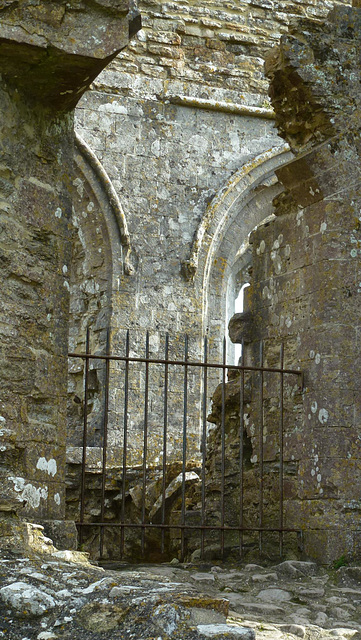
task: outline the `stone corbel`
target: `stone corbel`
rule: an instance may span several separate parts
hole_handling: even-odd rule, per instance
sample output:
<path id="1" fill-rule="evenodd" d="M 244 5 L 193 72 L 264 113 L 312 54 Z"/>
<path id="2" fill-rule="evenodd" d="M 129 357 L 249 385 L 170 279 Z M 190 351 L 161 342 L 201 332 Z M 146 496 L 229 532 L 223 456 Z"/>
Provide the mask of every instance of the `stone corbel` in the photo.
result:
<path id="1" fill-rule="evenodd" d="M 50 2 L 46 0 L 23 0 L 23 3 L 13 2 L 1 3 L 0 14 L 0 67 L 3 81 L 27 97 L 56 112 L 64 112 L 72 110 L 91 83 L 106 65 L 128 44 L 130 32 L 133 36 L 141 27 L 139 13 L 133 0 L 130 13 L 128 0 L 95 0 L 90 3 L 85 0 L 79 0 Z"/>

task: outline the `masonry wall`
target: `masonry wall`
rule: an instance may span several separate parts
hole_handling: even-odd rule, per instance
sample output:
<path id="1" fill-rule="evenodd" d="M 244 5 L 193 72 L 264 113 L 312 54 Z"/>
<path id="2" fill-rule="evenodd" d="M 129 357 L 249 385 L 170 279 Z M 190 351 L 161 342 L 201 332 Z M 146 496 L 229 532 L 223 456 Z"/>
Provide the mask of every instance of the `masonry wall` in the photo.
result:
<path id="1" fill-rule="evenodd" d="M 131 351 L 144 355 L 146 330 L 150 330 L 150 354 L 155 357 L 163 357 L 166 332 L 170 332 L 172 353 L 180 357 L 186 332 L 190 338 L 190 357 L 199 357 L 202 337 L 209 333 L 212 358 L 221 358 L 221 344 L 239 287 L 235 274 L 236 253 L 256 224 L 272 212 L 272 199 L 280 188 L 273 169 L 285 160 L 278 156 L 283 145 L 275 130 L 263 69 L 264 55 L 286 30 L 291 19 L 303 16 L 319 19 L 333 6 L 333 2 L 275 2 L 265 1 L 220 3 L 208 1 L 176 3 L 146 2 L 141 3 L 143 28 L 126 52 L 122 53 L 93 84 L 93 90 L 83 98 L 76 113 L 77 130 L 101 161 L 121 200 L 129 229 L 134 271 L 130 277 L 119 264 L 113 268 L 112 283 L 111 347 L 113 352 L 125 352 L 125 330 L 131 329 Z M 263 185 L 261 162 L 258 176 L 247 197 L 255 202 L 248 212 L 231 182 L 236 173 L 265 152 L 277 157 L 272 166 L 264 169 L 265 181 Z M 122 383 L 116 373 L 112 380 L 111 419 L 117 430 L 121 429 Z M 234 190 L 234 199 L 238 198 L 231 221 L 225 206 L 222 212 L 217 199 L 226 189 Z M 72 347 L 80 350 L 85 340 L 83 331 L 72 333 Z M 198 430 L 199 412 L 195 399 L 191 414 L 192 429 Z M 145 385 L 140 373 L 140 382 L 134 382 L 135 394 Z M 135 431 L 141 431 L 141 418 L 135 413 Z M 70 388 L 70 407 L 76 394 L 72 382 Z M 92 413 L 90 420 L 99 423 L 99 414 Z M 82 211 L 79 207 L 76 216 L 82 221 Z M 96 318 L 93 313 L 90 324 L 95 326 Z M 160 387 L 155 378 L 154 393 Z M 105 340 L 96 346 L 105 349 Z M 264 195 L 256 202 L 260 189 Z M 178 418 L 173 426 L 179 429 Z"/>
<path id="2" fill-rule="evenodd" d="M 61 187 L 69 181 L 63 170 L 71 163 L 72 149 L 72 117 L 55 119 L 45 110 L 40 109 L 34 114 L 30 106 L 17 102 L 14 95 L 2 90 L 1 98 L 2 146 L 1 258 L 2 270 L 2 360 L 1 403 L 2 499 L 15 509 L 24 507 L 28 514 L 47 517 L 49 513 L 58 518 L 64 513 L 64 463 L 66 400 L 62 382 L 66 375 L 68 304 L 69 285 L 66 272 L 70 261 L 70 240 L 68 226 L 71 213 L 71 205 L 67 190 Z M 16 130 L 23 133 L 20 137 L 13 136 Z M 60 164 L 53 148 L 61 155 Z M 32 153 L 37 160 L 30 161 Z"/>
<path id="3" fill-rule="evenodd" d="M 266 63 L 271 81 L 271 92 L 281 133 L 289 142 L 297 157 L 276 172 L 286 191 L 276 200 L 275 219 L 252 233 L 253 279 L 248 294 L 249 309 L 247 317 L 235 319 L 233 331 L 238 323 L 238 339 L 246 337 L 248 351 L 256 361 L 259 341 L 264 339 L 266 363 L 277 367 L 277 349 L 282 340 L 285 344 L 285 367 L 301 368 L 306 375 L 301 405 L 294 405 L 294 417 L 289 421 L 291 408 L 288 403 L 288 425 L 285 435 L 285 468 L 292 471 L 285 480 L 286 526 L 299 527 L 305 531 L 305 551 L 323 562 L 342 557 L 357 557 L 359 553 L 359 521 L 360 497 L 357 479 L 360 472 L 359 440 L 360 432 L 359 364 L 360 358 L 359 324 L 360 268 L 360 189 L 358 113 L 359 108 L 358 63 L 354 55 L 360 36 L 360 9 L 343 8 L 330 13 L 327 25 L 320 27 L 301 21 Z M 268 407 L 265 411 L 266 433 L 264 444 L 266 462 L 279 460 L 279 443 L 272 429 L 272 412 Z M 253 444 L 254 461 L 259 461 L 259 447 L 256 439 Z M 280 401 L 273 404 L 277 413 Z"/>
<path id="4" fill-rule="evenodd" d="M 0 58 L 1 68 L 0 91 L 0 235 L 1 295 L 0 447 L 0 513 L 17 513 L 33 519 L 63 519 L 65 514 L 66 391 L 70 285 L 72 188 L 74 144 L 73 111 L 80 97 L 109 60 L 127 44 L 129 36 L 128 3 L 95 1 L 91 6 L 70 2 L 47 3 L 40 2 L 2 3 L 0 10 Z M 93 39 L 98 37 L 95 51 Z"/>

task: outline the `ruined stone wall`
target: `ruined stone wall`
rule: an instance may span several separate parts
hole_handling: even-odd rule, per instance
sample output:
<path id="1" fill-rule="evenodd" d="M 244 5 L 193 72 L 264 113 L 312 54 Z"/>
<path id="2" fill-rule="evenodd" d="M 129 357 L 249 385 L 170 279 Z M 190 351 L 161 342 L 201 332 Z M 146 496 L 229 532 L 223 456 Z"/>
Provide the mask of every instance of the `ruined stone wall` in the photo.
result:
<path id="1" fill-rule="evenodd" d="M 146 329 L 150 330 L 150 354 L 155 357 L 163 357 L 166 331 L 174 337 L 172 347 L 174 356 L 181 356 L 184 332 L 190 335 L 190 357 L 199 357 L 202 338 L 208 331 L 213 359 L 220 359 L 222 338 L 240 285 L 235 277 L 238 250 L 256 224 L 272 212 L 272 199 L 281 190 L 273 170 L 286 159 L 287 153 L 274 129 L 263 66 L 265 52 L 277 41 L 293 18 L 303 16 L 318 18 L 325 15 L 334 2 L 251 2 L 223 3 L 204 1 L 179 3 L 143 2 L 141 6 L 143 28 L 127 50 L 120 55 L 94 83 L 92 92 L 84 96 L 76 112 L 77 130 L 100 160 L 121 200 L 129 228 L 134 272 L 130 277 L 119 264 L 114 266 L 112 276 L 112 351 L 123 353 L 125 349 L 125 330 L 130 328 L 132 353 L 144 354 Z M 111 403 L 112 421 L 118 432 L 121 427 L 122 384 L 115 373 Z M 196 400 L 191 412 L 192 429 L 197 430 L 200 421 Z M 85 322 L 79 336 L 73 336 L 72 347 L 82 350 Z M 142 417 L 135 415 L 135 430 L 140 432 Z M 224 200 L 228 192 L 233 195 L 232 205 Z M 159 383 L 156 375 L 154 393 L 159 393 Z M 176 433 L 180 421 L 176 418 L 173 425 Z M 139 389 L 139 382 L 134 382 L 135 395 Z M 143 376 L 139 374 L 140 386 L 144 388 Z M 97 322 L 94 315 L 89 320 L 93 326 Z M 82 220 L 81 208 L 76 216 Z"/>
<path id="2" fill-rule="evenodd" d="M 196 2 L 175 3 L 141 2 L 143 28 L 127 50 L 120 55 L 94 83 L 92 92 L 84 97 L 77 111 L 77 128 L 103 164 L 123 204 L 130 231 L 136 273 L 132 282 L 121 273 L 116 273 L 118 293 L 114 293 L 114 329 L 134 328 L 143 338 L 145 327 L 156 333 L 155 341 L 159 343 L 159 335 L 167 330 L 174 334 L 187 332 L 196 339 L 212 325 L 213 338 L 219 340 L 225 329 L 225 292 L 220 311 L 216 305 L 203 317 L 206 302 L 201 298 L 205 275 L 192 284 L 185 281 L 181 272 L 182 264 L 190 258 L 194 237 L 210 203 L 234 173 L 248 161 L 281 143 L 274 131 L 263 67 L 264 55 L 286 30 L 290 21 L 298 16 L 321 17 L 333 6 L 334 2 L 240 2 L 227 4 L 205 0 Z M 222 272 L 232 250 L 228 245 L 212 268 Z M 241 110 L 245 106 L 254 107 L 253 111 Z"/>
<path id="3" fill-rule="evenodd" d="M 71 250 L 70 228 L 74 146 L 73 109 L 91 82 L 111 58 L 125 46 L 129 37 L 128 2 L 95 1 L 89 8 L 88 3 L 59 1 L 55 4 L 40 1 L 2 4 L 0 10 L 0 54 L 1 72 L 0 95 L 0 190 L 1 321 L 0 428 L 1 478 L 0 511 L 17 511 L 31 518 L 63 518 L 65 510 L 66 382 Z M 99 36 L 96 48 L 93 40 Z"/>
<path id="4" fill-rule="evenodd" d="M 298 157 L 276 172 L 286 191 L 276 200 L 275 220 L 258 228 L 251 236 L 253 255 L 253 278 L 248 293 L 249 308 L 247 316 L 236 318 L 232 325 L 234 339 L 246 338 L 248 355 L 257 363 L 260 339 L 265 341 L 265 363 L 277 367 L 279 342 L 285 342 L 285 366 L 303 369 L 305 374 L 305 389 L 293 415 L 288 400 L 291 382 L 287 380 L 285 395 L 291 418 L 285 433 L 285 466 L 294 468 L 285 480 L 286 526 L 299 527 L 305 531 L 305 551 L 323 561 L 358 555 L 360 495 L 357 479 L 360 472 L 359 442 L 360 434 L 359 362 L 360 228 L 359 111 L 360 105 L 358 51 L 361 31 L 360 9 L 343 8 L 332 11 L 327 22 L 319 26 L 306 21 L 298 23 L 267 62 L 268 75 L 271 79 L 271 94 L 279 129 Z M 266 433 L 264 443 L 265 461 L 277 463 L 279 459 L 279 443 L 273 426 L 272 413 L 280 408 L 276 393 L 270 407 L 265 409 Z M 259 461 L 259 445 L 256 438 L 253 444 L 253 462 Z"/>

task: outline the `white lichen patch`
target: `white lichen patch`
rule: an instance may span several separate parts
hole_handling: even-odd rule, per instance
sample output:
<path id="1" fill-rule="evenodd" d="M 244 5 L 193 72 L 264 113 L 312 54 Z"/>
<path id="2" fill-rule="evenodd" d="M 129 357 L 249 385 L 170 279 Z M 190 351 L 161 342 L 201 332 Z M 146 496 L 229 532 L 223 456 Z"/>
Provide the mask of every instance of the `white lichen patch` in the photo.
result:
<path id="1" fill-rule="evenodd" d="M 30 483 L 25 484 L 25 479 L 21 477 L 9 477 L 9 480 L 14 483 L 14 489 L 18 494 L 17 499 L 21 502 L 26 502 L 27 506 L 33 508 L 38 508 L 40 504 L 41 500 L 47 500 L 48 496 L 48 487 L 36 487 Z"/>
<path id="2" fill-rule="evenodd" d="M 44 457 L 40 457 L 37 463 L 37 469 L 44 471 L 48 473 L 48 475 L 52 475 L 54 477 L 57 472 L 57 464 L 55 459 L 53 458 L 49 459 L 49 461 Z"/>
<path id="3" fill-rule="evenodd" d="M 128 111 L 127 108 L 118 102 L 114 101 L 99 105 L 98 109 L 100 113 L 101 112 L 118 114 L 127 115 Z"/>
<path id="4" fill-rule="evenodd" d="M 55 211 L 55 217 L 59 218 L 59 220 L 62 216 L 62 209 L 58 207 Z"/>
<path id="5" fill-rule="evenodd" d="M 318 418 L 321 424 L 325 424 L 328 420 L 329 416 L 329 414 L 327 410 L 323 408 L 319 411 Z"/>

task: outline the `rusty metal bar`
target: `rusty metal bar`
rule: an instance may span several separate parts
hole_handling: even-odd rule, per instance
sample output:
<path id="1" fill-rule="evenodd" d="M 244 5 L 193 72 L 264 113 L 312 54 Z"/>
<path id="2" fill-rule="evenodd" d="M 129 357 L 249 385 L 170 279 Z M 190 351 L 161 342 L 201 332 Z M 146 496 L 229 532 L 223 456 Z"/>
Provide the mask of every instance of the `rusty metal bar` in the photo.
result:
<path id="1" fill-rule="evenodd" d="M 126 528 L 148 528 L 169 529 L 174 530 L 179 529 L 188 530 L 200 530 L 202 529 L 210 531 L 218 531 L 222 529 L 225 531 L 239 531 L 240 527 L 224 525 L 224 527 L 207 525 L 203 526 L 199 525 L 177 524 L 179 525 L 164 524 L 166 525 L 151 523 L 147 523 L 144 525 L 141 523 L 129 523 L 95 522 L 76 522 L 75 524 L 80 527 L 85 526 L 95 526 L 100 527 L 104 526 Z M 242 531 L 255 532 L 278 532 L 281 530 L 276 527 L 243 527 Z M 299 529 L 293 528 L 284 528 L 282 532 L 292 532 L 300 534 L 302 533 Z"/>
<path id="2" fill-rule="evenodd" d="M 164 370 L 164 410 L 163 433 L 163 452 L 162 475 L 162 513 L 161 517 L 163 526 L 165 524 L 166 494 L 166 475 L 167 453 L 167 439 L 168 417 L 168 395 L 169 373 L 168 365 L 166 362 Z M 168 361 L 169 351 L 169 336 L 167 332 L 165 339 L 165 360 Z M 162 528 L 161 547 L 161 552 L 164 553 L 165 545 L 164 531 Z"/>
<path id="3" fill-rule="evenodd" d="M 105 517 L 105 500 L 106 478 L 107 449 L 108 429 L 109 394 L 110 363 L 109 359 L 105 361 L 105 376 L 104 405 L 103 428 L 103 443 L 102 460 L 102 479 L 101 502 L 101 520 L 104 521 Z M 100 535 L 100 557 L 103 557 L 104 539 L 104 528 L 101 528 Z M 110 355 L 110 328 L 107 329 L 106 348 L 106 354 Z"/>
<path id="4" fill-rule="evenodd" d="M 137 362 L 142 363 L 147 362 L 155 364 L 163 364 L 184 366 L 191 364 L 192 367 L 209 368 L 232 370 L 239 370 L 260 372 L 261 367 L 233 365 L 218 363 L 206 363 L 198 361 L 189 363 L 184 360 L 173 360 L 155 359 L 151 358 L 147 359 L 143 357 L 118 356 L 112 355 L 108 356 L 104 355 L 97 355 L 73 353 L 69 353 L 68 357 L 84 358 L 89 357 L 89 359 L 105 360 L 108 359 L 116 361 L 120 361 Z M 278 368 L 264 367 L 262 369 L 263 372 L 294 374 L 303 377 L 303 372 L 300 370 L 286 369 L 282 370 Z"/>
<path id="5" fill-rule="evenodd" d="M 126 481 L 127 457 L 127 443 L 128 421 L 128 412 L 129 390 L 129 362 L 130 340 L 129 329 L 126 335 L 126 350 L 125 367 L 124 390 L 124 411 L 123 434 L 123 450 L 122 473 L 122 490 L 121 513 L 121 531 L 120 550 L 121 558 L 124 554 L 125 532 L 124 524 L 125 518 L 125 503 Z"/>
<path id="6" fill-rule="evenodd" d="M 181 532 L 181 561 L 184 561 L 185 551 L 185 540 L 184 536 L 185 516 L 185 512 L 186 508 L 185 499 L 186 473 L 187 443 L 187 418 L 188 396 L 188 335 L 185 336 L 184 351 L 184 359 L 185 363 L 184 370 L 184 388 L 183 411 L 183 439 L 182 462 L 182 495 L 181 518 L 182 529 Z"/>
<path id="7" fill-rule="evenodd" d="M 239 522 L 241 528 L 243 527 L 244 507 L 243 501 L 244 487 L 244 448 L 243 444 L 244 432 L 244 388 L 245 384 L 244 373 L 244 368 L 240 372 L 240 403 L 239 407 L 240 415 L 240 424 L 239 435 L 240 439 L 239 448 L 239 481 L 240 485 Z M 242 531 L 240 531 L 239 548 L 240 554 L 240 558 L 242 558 L 243 552 L 243 538 Z M 242 350 L 241 359 L 242 367 L 244 364 L 244 339 L 242 339 Z"/>
<path id="8" fill-rule="evenodd" d="M 84 374 L 84 405 L 83 428 L 83 438 L 82 461 L 81 483 L 80 490 L 80 522 L 84 523 L 85 507 L 85 485 L 86 463 L 86 456 L 88 421 L 88 416 L 87 412 L 88 404 L 88 395 L 89 373 L 89 356 L 90 332 L 89 327 L 87 327 L 86 334 L 86 352 Z M 80 530 L 79 542 L 80 546 L 83 542 L 82 530 Z"/>
<path id="9" fill-rule="evenodd" d="M 264 466 L 263 462 L 264 454 L 264 448 L 263 444 L 264 432 L 263 407 L 264 400 L 263 395 L 264 380 L 263 363 L 263 340 L 261 340 L 260 345 L 260 416 L 259 439 L 259 466 L 260 482 L 259 505 L 259 525 L 260 529 L 259 536 L 259 550 L 262 554 L 262 548 L 263 540 L 262 536 L 263 518 L 264 484 Z"/>
<path id="10" fill-rule="evenodd" d="M 149 361 L 148 363 L 149 355 L 149 331 L 146 332 L 146 353 L 145 374 L 144 410 L 144 427 L 143 431 L 144 435 L 143 446 L 143 467 L 142 490 L 142 524 L 145 525 L 145 509 L 146 487 L 147 462 L 148 444 L 148 415 L 149 393 Z M 144 558 L 145 546 L 145 528 L 142 529 L 141 548 L 142 555 Z"/>
<path id="11" fill-rule="evenodd" d="M 224 544 L 225 540 L 224 536 L 225 514 L 225 407 L 226 373 L 226 368 L 222 368 L 222 391 L 221 400 L 222 404 L 221 411 L 221 491 L 220 500 L 221 522 L 221 530 L 220 545 L 221 557 L 223 560 L 224 554 Z M 224 337 L 223 342 L 223 358 L 222 356 L 223 366 L 226 362 L 226 340 Z"/>
<path id="12" fill-rule="evenodd" d="M 202 484 L 201 499 L 201 521 L 203 527 L 205 524 L 206 492 L 205 474 L 206 454 L 207 421 L 207 405 L 208 383 L 208 371 L 206 367 L 203 370 L 203 404 L 202 427 L 202 438 L 201 442 L 202 462 L 202 469 L 201 480 Z M 206 335 L 204 339 L 204 362 L 206 365 L 208 358 L 208 339 Z M 203 528 L 201 534 L 201 559 L 204 559 L 205 531 Z"/>
<path id="13" fill-rule="evenodd" d="M 280 419 L 279 432 L 280 454 L 279 486 L 279 526 L 282 530 L 284 522 L 284 376 L 282 372 L 280 375 Z M 284 362 L 284 344 L 282 342 L 280 352 L 280 366 L 283 370 Z M 280 556 L 281 558 L 283 555 L 283 535 L 281 530 L 280 532 L 279 542 Z"/>

